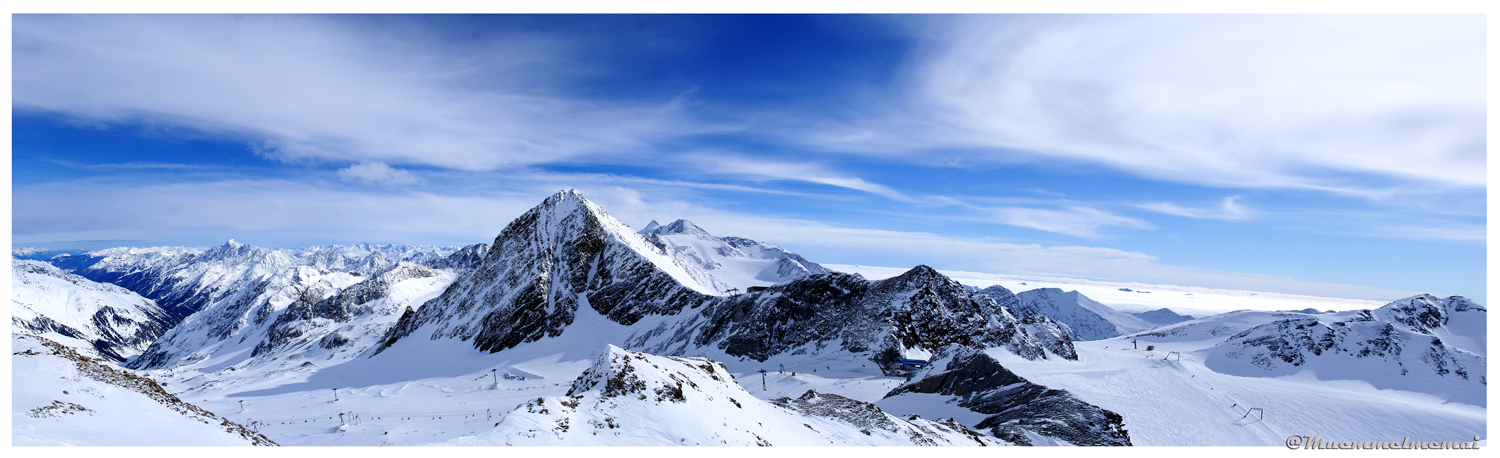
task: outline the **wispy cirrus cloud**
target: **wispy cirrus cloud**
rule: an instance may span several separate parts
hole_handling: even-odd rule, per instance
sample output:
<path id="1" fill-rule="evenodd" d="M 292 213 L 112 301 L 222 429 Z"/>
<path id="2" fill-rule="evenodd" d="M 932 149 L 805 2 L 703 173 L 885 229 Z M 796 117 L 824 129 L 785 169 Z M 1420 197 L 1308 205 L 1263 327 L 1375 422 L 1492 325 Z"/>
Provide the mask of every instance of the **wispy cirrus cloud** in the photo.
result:
<path id="1" fill-rule="evenodd" d="M 813 183 L 866 192 L 903 202 L 916 203 L 917 199 L 888 186 L 870 182 L 822 164 L 813 162 L 790 162 L 771 159 L 752 158 L 733 155 L 711 155 L 696 154 L 684 157 L 684 162 L 693 166 L 700 172 L 712 175 L 739 177 L 753 181 L 786 180 Z"/>
<path id="2" fill-rule="evenodd" d="M 924 37 L 902 83 L 906 98 L 877 102 L 872 116 L 853 116 L 851 121 L 807 137 L 813 145 L 863 154 L 910 155 L 938 149 L 976 162 L 1063 161 L 1112 168 L 1154 180 L 1232 188 L 1302 189 L 1362 196 L 1434 190 L 1469 192 L 1485 187 L 1485 45 L 1483 16 L 1396 16 L 1228 15 L 1224 16 L 966 16 L 933 18 L 918 32 Z"/>

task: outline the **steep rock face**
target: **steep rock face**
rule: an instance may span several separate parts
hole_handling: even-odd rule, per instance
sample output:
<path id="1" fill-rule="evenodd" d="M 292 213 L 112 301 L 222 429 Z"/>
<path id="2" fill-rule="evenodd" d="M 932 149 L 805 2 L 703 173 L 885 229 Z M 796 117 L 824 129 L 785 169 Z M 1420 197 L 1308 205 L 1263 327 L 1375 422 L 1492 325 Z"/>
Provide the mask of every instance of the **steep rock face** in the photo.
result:
<path id="1" fill-rule="evenodd" d="M 987 430 L 997 438 L 1019 445 L 1034 445 L 1037 438 L 1047 438 L 1075 445 L 1131 445 L 1122 417 L 1115 413 L 1084 402 L 1064 390 L 1052 389 L 1027 381 L 1009 370 L 993 358 L 976 349 L 953 345 L 939 350 L 929 365 L 912 376 L 906 383 L 890 392 L 878 405 L 900 405 L 899 398 L 936 395 L 944 401 L 928 399 L 928 403 L 947 403 L 980 414 L 982 418 L 970 427 Z"/>
<path id="2" fill-rule="evenodd" d="M 1282 376 L 1310 369 L 1320 378 L 1365 380 L 1377 388 L 1398 389 L 1434 394 L 1453 401 L 1485 406 L 1487 362 L 1484 356 L 1449 344 L 1439 333 L 1450 337 L 1467 335 L 1452 332 L 1444 325 L 1449 314 L 1484 310 L 1461 296 L 1442 300 L 1429 296 L 1417 296 L 1392 303 L 1374 311 L 1366 310 L 1280 320 L 1248 329 L 1233 336 L 1217 346 L 1204 363 L 1217 372 L 1254 376 Z"/>
<path id="3" fill-rule="evenodd" d="M 883 365 L 894 364 L 906 348 L 933 349 L 953 344 L 977 347 L 1001 346 L 1030 359 L 1046 358 L 1049 353 L 1076 360 L 1072 344 L 1060 327 L 1045 317 L 1017 319 L 1006 307 L 987 296 L 979 296 L 927 266 L 919 266 L 902 275 L 873 283 L 853 275 L 834 273 L 809 276 L 759 292 L 716 299 L 702 307 L 701 311 L 672 324 L 664 324 L 626 340 L 629 347 L 670 354 L 695 354 L 695 348 L 715 348 L 727 354 L 763 361 L 775 354 L 834 351 L 864 354 Z"/>
<path id="4" fill-rule="evenodd" d="M 773 402 L 762 401 L 741 388 L 723 365 L 707 359 L 667 357 L 629 351 L 610 345 L 591 368 L 575 379 L 566 396 L 534 399 L 506 415 L 492 431 L 450 442 L 461 445 L 811 445 L 998 445 L 997 441 L 978 435 L 956 423 L 892 417 L 869 404 L 837 396 L 810 392 L 797 399 L 783 398 Z"/>
<path id="5" fill-rule="evenodd" d="M 544 202 L 510 223 L 496 238 L 484 260 L 463 275 L 448 290 L 421 309 L 403 317 L 387 339 L 385 347 L 420 330 L 424 339 L 454 338 L 473 341 L 477 349 L 494 352 L 559 334 L 572 322 L 580 305 L 588 306 L 614 322 L 629 325 L 647 315 L 669 315 L 704 302 L 714 290 L 696 281 L 694 276 L 640 236 L 574 191 L 564 191 L 547 198 Z"/>
<path id="6" fill-rule="evenodd" d="M 1071 341 L 1056 323 L 1045 317 L 1018 318 L 1010 311 L 1019 304 L 1013 298 L 1002 303 L 989 296 L 972 294 L 957 282 L 926 266 L 919 266 L 902 275 L 873 283 L 872 290 L 878 302 L 885 302 L 896 309 L 892 319 L 898 341 L 907 347 L 918 346 L 930 350 L 956 344 L 971 347 L 1003 346 L 1015 353 L 1029 359 L 1046 359 L 1045 350 L 1069 360 L 1077 359 Z"/>
<path id="7" fill-rule="evenodd" d="M 176 321 L 175 317 L 158 306 L 152 301 L 115 285 L 94 282 L 77 275 L 70 274 L 44 262 L 12 258 L 12 314 L 13 332 L 43 334 L 57 340 L 76 339 L 103 358 L 119 361 L 141 353 L 153 341 L 168 330 Z"/>
<path id="8" fill-rule="evenodd" d="M 680 219 L 665 226 L 659 225 L 654 221 L 639 233 L 682 265 L 694 266 L 708 277 L 699 281 L 723 292 L 732 288 L 741 291 L 753 286 L 766 286 L 814 274 L 829 273 L 829 270 L 799 255 L 774 245 L 739 237 L 716 237 L 689 221 Z"/>
<path id="9" fill-rule="evenodd" d="M 1107 339 L 1127 333 L 1141 331 L 1155 326 L 1135 316 L 1116 311 L 1075 291 L 1065 292 L 1057 288 L 1041 288 L 1015 294 L 1016 298 L 1028 306 L 1021 309 L 1023 315 L 1039 314 L 1064 324 L 1074 333 L 1069 335 L 1076 340 L 1086 341 Z M 979 291 L 982 294 L 988 293 L 989 289 Z"/>

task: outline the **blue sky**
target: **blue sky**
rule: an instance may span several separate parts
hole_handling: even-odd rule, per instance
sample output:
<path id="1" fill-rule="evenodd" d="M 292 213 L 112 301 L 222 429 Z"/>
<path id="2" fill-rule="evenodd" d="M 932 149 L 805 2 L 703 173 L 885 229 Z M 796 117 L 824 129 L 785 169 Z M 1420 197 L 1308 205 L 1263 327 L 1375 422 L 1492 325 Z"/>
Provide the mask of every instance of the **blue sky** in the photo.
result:
<path id="1" fill-rule="evenodd" d="M 777 243 L 819 262 L 1063 276 L 1380 299 L 1418 292 L 1485 298 L 1485 41 L 1483 16 L 1090 16 L 1086 15 L 718 16 L 52 16 L 18 15 L 13 19 L 12 234 L 14 245 L 85 249 L 121 245 L 213 245 L 231 238 L 269 248 L 341 243 L 465 244 L 490 241 L 507 222 L 559 189 L 576 188 L 633 227 L 686 217 L 713 233 Z"/>

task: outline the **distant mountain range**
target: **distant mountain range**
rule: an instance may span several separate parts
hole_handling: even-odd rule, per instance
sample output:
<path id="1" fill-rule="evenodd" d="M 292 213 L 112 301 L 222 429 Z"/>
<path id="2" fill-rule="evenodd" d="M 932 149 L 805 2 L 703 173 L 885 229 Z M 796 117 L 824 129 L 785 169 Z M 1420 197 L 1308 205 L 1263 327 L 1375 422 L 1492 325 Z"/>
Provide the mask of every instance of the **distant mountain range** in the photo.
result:
<path id="1" fill-rule="evenodd" d="M 453 361 L 445 367 L 481 368 L 519 358 L 593 354 L 598 359 L 566 390 L 518 406 L 490 431 L 456 440 L 454 444 L 818 444 L 985 445 L 1130 445 L 1129 418 L 1023 377 L 1001 360 L 1078 362 L 1077 342 L 1126 337 L 1156 341 L 1202 341 L 1213 348 L 1204 364 L 1224 374 L 1267 378 L 1315 368 L 1320 378 L 1364 379 L 1377 387 L 1417 391 L 1484 406 L 1484 307 L 1462 298 L 1413 297 L 1373 310 L 1334 313 L 1240 311 L 1196 319 L 1166 310 L 1123 313 L 1074 291 L 1049 288 L 1014 293 L 1002 287 L 969 288 L 925 265 L 877 282 L 829 269 L 776 245 L 737 237 L 718 237 L 684 219 L 633 230 L 575 191 L 561 191 L 510 222 L 490 243 L 456 247 L 355 244 L 276 251 L 231 241 L 212 248 L 116 248 L 84 253 L 52 253 L 39 249 L 13 249 L 13 330 L 78 345 L 129 368 L 170 376 L 190 390 L 272 386 L 278 393 L 369 373 L 391 381 L 443 376 L 428 359 Z M 771 368 L 829 376 L 902 377 L 882 398 L 863 401 L 824 391 L 777 399 L 756 399 L 729 375 Z M 641 439 L 644 431 L 669 431 L 681 440 Z M 937 417 L 893 417 L 881 409 L 898 408 Z"/>

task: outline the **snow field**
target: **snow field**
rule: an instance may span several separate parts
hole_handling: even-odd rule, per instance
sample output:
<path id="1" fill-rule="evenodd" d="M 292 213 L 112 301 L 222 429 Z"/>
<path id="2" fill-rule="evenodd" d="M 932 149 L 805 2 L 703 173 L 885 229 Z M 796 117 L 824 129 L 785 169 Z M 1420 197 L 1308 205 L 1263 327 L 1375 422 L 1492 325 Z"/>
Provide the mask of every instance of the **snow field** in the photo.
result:
<path id="1" fill-rule="evenodd" d="M 1145 351 L 1149 339 L 1141 339 L 1140 350 L 1135 350 L 1127 337 L 1099 341 L 1074 343 L 1081 358 L 1076 362 L 1057 360 L 1027 361 L 1003 351 L 986 352 L 1033 382 L 1068 390 L 1085 401 L 1122 415 L 1134 445 L 1219 445 L 1278 446 L 1290 435 L 1314 435 L 1338 441 L 1414 440 L 1472 440 L 1474 435 L 1485 436 L 1486 408 L 1464 404 L 1446 403 L 1436 397 L 1412 392 L 1374 389 L 1367 383 L 1352 381 L 1320 381 L 1308 375 L 1277 377 L 1246 377 L 1215 373 L 1202 364 L 1215 340 L 1164 342 L 1150 340 L 1155 351 Z M 1263 420 L 1247 413 L 1251 407 L 1263 409 Z M 1179 352 L 1182 359 L 1165 359 L 1173 350 Z"/>

